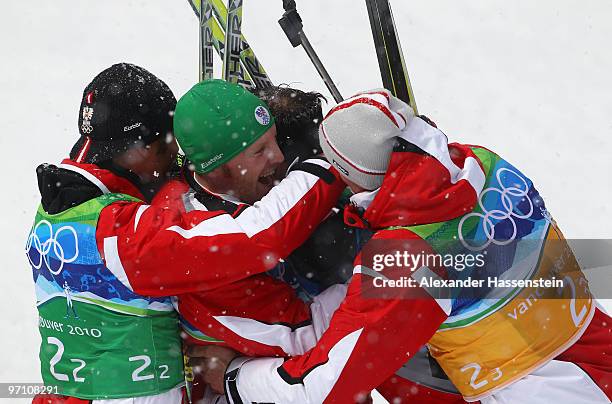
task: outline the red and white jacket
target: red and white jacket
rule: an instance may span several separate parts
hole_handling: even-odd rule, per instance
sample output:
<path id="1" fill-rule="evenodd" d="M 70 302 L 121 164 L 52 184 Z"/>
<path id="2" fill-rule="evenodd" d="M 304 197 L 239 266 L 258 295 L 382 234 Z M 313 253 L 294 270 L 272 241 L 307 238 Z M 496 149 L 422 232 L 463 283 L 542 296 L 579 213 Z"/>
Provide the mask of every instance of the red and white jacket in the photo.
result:
<path id="1" fill-rule="evenodd" d="M 357 257 L 352 282 L 328 289 L 309 306 L 303 303 L 289 286 L 264 274 L 257 274 L 204 292 L 178 294 L 178 307 L 191 343 L 228 345 L 246 356 L 233 361 L 227 373 L 226 393 L 230 402 L 346 402 L 359 401 L 384 382 L 427 342 L 446 318 L 450 308 L 446 303 L 429 297 L 424 291 L 421 299 L 384 298 L 363 298 L 374 292 L 370 283 L 362 279 L 371 277 L 373 272 L 361 266 L 361 257 Z M 187 177 L 187 183 L 176 183 L 176 193 L 166 199 L 169 205 L 180 205 L 184 209 L 212 209 L 216 205 L 240 219 L 243 207 L 203 190 Z M 395 238 L 417 239 L 410 231 L 381 231 L 376 233 L 372 240 Z M 380 216 L 381 225 L 376 221 L 369 222 L 372 229 L 388 227 L 398 212 L 387 208 Z M 466 194 L 465 198 L 453 199 L 462 205 L 475 202 L 475 193 L 464 186 L 456 190 Z M 398 198 L 404 197 L 402 181 L 388 193 L 398 192 Z M 360 203 L 369 212 L 378 205 L 370 200 Z M 348 215 L 348 224 L 356 225 L 360 217 Z M 448 403 L 460 399 L 459 395 L 449 395 Z M 379 194 L 377 200 L 386 203 L 388 199 Z M 280 356 L 284 358 L 252 358 L 263 356 Z M 406 160 L 400 159 L 397 164 L 405 164 Z"/>
<path id="2" fill-rule="evenodd" d="M 186 210 L 180 205 L 168 203 L 170 197 L 183 182 L 172 181 L 163 188 L 151 203 L 122 201 L 111 204 L 101 211 L 96 232 L 97 244 L 107 266 L 121 282 L 136 293 L 146 296 L 161 296 L 178 295 L 189 292 L 212 290 L 269 270 L 303 242 L 332 209 L 344 186 L 328 163 L 322 160 L 313 160 L 309 165 L 316 168 L 311 172 L 295 169 L 264 198 L 253 206 L 240 206 L 240 214 L 231 215 L 224 210 Z M 65 159 L 59 167 L 79 173 L 97 186 L 104 193 L 122 193 L 145 200 L 135 186 L 127 180 L 95 165 L 77 163 Z"/>
<path id="3" fill-rule="evenodd" d="M 357 256 L 353 277 L 346 288 L 336 287 L 311 306 L 311 320 L 302 324 L 272 324 L 270 320 L 261 317 L 254 321 L 248 310 L 249 304 L 257 305 L 258 296 L 271 303 L 274 297 L 262 296 L 261 290 L 252 296 L 250 291 L 243 291 L 243 297 L 249 301 L 241 320 L 240 315 L 218 316 L 228 332 L 238 336 L 238 345 L 232 347 L 252 356 L 260 356 L 267 350 L 277 351 L 279 347 L 292 358 L 241 357 L 232 362 L 226 372 L 226 397 L 230 403 L 264 402 L 337 403 L 361 402 L 375 387 L 389 400 L 399 399 L 403 402 L 434 403 L 463 403 L 459 394 L 424 386 L 402 376 L 401 369 L 430 339 L 452 311 L 448 300 L 432 298 L 427 291 L 418 287 L 396 288 L 393 295 L 384 296 L 373 287 L 373 278 L 382 276 L 394 280 L 400 275 L 395 268 L 376 272 L 362 265 L 362 256 Z M 352 199 L 354 206 L 345 211 L 345 221 L 350 225 L 377 230 L 369 243 L 375 243 L 381 240 L 398 240 L 414 242 L 415 255 L 427 248 L 421 238 L 407 229 L 384 230 L 393 226 L 406 226 L 451 220 L 471 211 L 484 184 L 479 162 L 469 147 L 458 144 L 448 144 L 445 136 L 437 130 L 436 149 L 426 151 L 408 142 L 399 144 L 392 156 L 387 175 L 380 189 L 374 192 L 355 195 Z M 605 393 L 609 394 L 609 376 L 612 372 L 600 352 L 612 352 L 609 330 L 603 313 L 598 312 L 581 339 L 556 360 L 576 363 L 588 373 Z M 590 341 L 597 341 L 599 349 L 585 349 Z M 294 296 L 291 307 L 303 307 Z M 454 173 L 440 161 L 452 162 Z M 443 269 L 433 268 L 440 276 L 444 277 Z M 280 295 L 283 305 L 288 297 Z M 390 252 L 398 250 L 390 243 Z M 303 352 L 291 355 L 290 350 Z M 240 349 L 241 344 L 250 348 Z M 422 121 L 415 119 L 420 126 Z"/>
<path id="4" fill-rule="evenodd" d="M 362 265 L 361 253 L 355 260 L 353 275 L 329 322 L 329 326 L 312 348 L 289 359 L 261 358 L 240 358 L 233 361 L 226 373 L 226 394 L 229 402 L 298 402 L 311 403 L 336 402 L 340 403 L 359 402 L 372 390 L 384 384 L 430 339 L 450 313 L 450 303 L 443 299 L 435 300 L 422 288 L 397 288 L 393 296 L 382 297 L 371 281 L 373 277 L 396 278 L 402 274 L 396 270 L 376 272 Z M 409 148 L 393 154 L 389 172 L 406 173 L 388 177 L 379 191 L 355 195 L 352 199 L 354 205 L 345 210 L 346 224 L 358 227 L 368 227 L 376 232 L 368 243 L 378 243 L 384 247 L 379 240 L 422 240 L 409 230 L 383 230 L 394 225 L 408 225 L 400 218 L 411 217 L 426 220 L 433 215 L 452 215 L 470 208 L 476 201 L 477 193 L 466 179 L 451 185 L 447 177 L 431 173 L 441 170 L 437 162 L 426 154 L 416 154 Z M 458 197 L 448 200 L 441 200 L 439 205 L 415 200 L 415 187 L 422 189 L 422 195 L 428 194 L 427 189 L 443 193 L 452 192 Z M 448 395 L 443 402 L 462 402 L 459 395 Z M 418 208 L 410 212 L 410 205 L 394 203 L 409 200 Z M 424 243 L 416 243 L 415 255 L 425 247 Z M 255 336 L 254 332 L 246 330 L 245 335 Z M 462 162 L 456 161 L 458 167 L 463 167 Z M 391 246 L 390 251 L 395 251 L 397 247 Z M 420 298 L 413 297 L 420 292 Z"/>

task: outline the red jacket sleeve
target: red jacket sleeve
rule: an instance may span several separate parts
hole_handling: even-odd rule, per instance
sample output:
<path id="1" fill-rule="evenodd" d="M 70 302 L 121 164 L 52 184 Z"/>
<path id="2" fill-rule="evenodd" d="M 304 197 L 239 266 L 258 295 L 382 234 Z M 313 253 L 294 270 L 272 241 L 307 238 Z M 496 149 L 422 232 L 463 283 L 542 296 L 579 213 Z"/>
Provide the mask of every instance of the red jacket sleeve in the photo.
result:
<path id="1" fill-rule="evenodd" d="M 450 310 L 449 302 L 431 297 L 426 290 L 417 286 L 406 288 L 376 288 L 375 278 L 397 280 L 411 273 L 395 268 L 385 268 L 377 272 L 363 263 L 362 258 L 368 248 L 367 244 L 356 261 L 353 276 L 349 284 L 346 297 L 331 319 L 329 327 L 323 334 L 315 347 L 303 355 L 295 356 L 288 360 L 272 358 L 240 358 L 233 361 L 226 374 L 226 392 L 229 402 L 339 402 L 358 401 L 394 373 L 428 341 L 447 317 Z M 404 230 L 378 232 L 368 244 L 379 242 L 390 235 L 410 240 L 411 249 L 422 252 L 423 242 L 411 232 Z M 393 254 L 398 248 L 398 244 L 379 244 L 382 254 Z"/>
<path id="2" fill-rule="evenodd" d="M 138 203 L 122 202 L 114 203 L 103 209 L 99 219 L 96 236 L 98 246 L 107 266 L 120 281 L 137 293 L 150 296 L 166 296 L 210 289 L 268 270 L 277 264 L 278 260 L 287 256 L 305 240 L 330 211 L 345 186 L 335 170 L 324 160 L 310 160 L 306 167 L 317 167 L 313 170 L 294 170 L 263 199 L 233 217 L 224 211 L 212 211 L 198 210 L 187 212 L 181 207 L 163 207 Z"/>

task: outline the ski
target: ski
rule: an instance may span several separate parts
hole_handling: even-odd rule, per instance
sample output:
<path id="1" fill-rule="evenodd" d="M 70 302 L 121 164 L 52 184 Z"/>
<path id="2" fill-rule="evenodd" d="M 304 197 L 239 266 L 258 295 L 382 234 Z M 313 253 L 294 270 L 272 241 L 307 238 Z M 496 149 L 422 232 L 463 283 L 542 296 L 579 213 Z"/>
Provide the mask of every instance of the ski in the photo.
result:
<path id="1" fill-rule="evenodd" d="M 258 60 L 243 34 L 241 32 L 240 39 L 242 40 L 240 58 L 247 73 L 251 76 L 251 80 L 257 88 L 265 88 L 273 85 L 264 68 Z M 223 2 L 223 0 L 210 0 L 213 7 L 213 11 L 217 19 L 220 23 L 223 31 L 227 32 L 228 11 Z"/>
<path id="2" fill-rule="evenodd" d="M 242 0 L 230 0 L 228 10 L 225 34 L 225 53 L 223 59 L 223 63 L 222 78 L 227 81 L 238 84 L 245 87 L 251 87 L 251 82 L 245 79 L 245 70 L 242 65 L 240 55 L 242 48 L 241 32 L 242 18 Z"/>
<path id="3" fill-rule="evenodd" d="M 212 18 L 209 22 L 211 27 L 212 37 L 212 45 L 214 49 L 223 61 L 225 52 L 225 33 L 215 18 Z M 260 78 L 256 80 L 252 79 L 248 69 L 246 69 L 245 74 L 245 79 L 250 82 L 254 84 L 257 88 L 262 88 L 262 82 L 266 83 Z M 270 85 L 267 86 L 272 85 L 266 75 L 265 78 Z"/>
<path id="4" fill-rule="evenodd" d="M 389 0 L 366 0 L 366 4 L 372 32 L 378 60 L 381 75 L 384 87 L 389 90 L 397 97 L 406 102 L 413 108 L 414 112 L 418 115 L 418 112 L 415 99 L 409 77 L 404 60 L 399 38 L 393 17 Z"/>
<path id="5" fill-rule="evenodd" d="M 213 78 L 214 71 L 213 70 L 213 41 L 212 22 L 214 22 L 212 8 L 209 0 L 201 0 L 201 6 L 203 11 L 200 14 L 200 59 L 199 57 L 200 67 L 199 71 L 200 77 L 200 81 L 209 80 Z"/>
<path id="6" fill-rule="evenodd" d="M 242 46 L 240 54 L 240 59 L 245 71 L 245 79 L 250 81 L 258 88 L 264 88 L 273 85 L 264 68 L 261 64 L 242 33 L 240 36 L 242 42 Z M 228 11 L 223 0 L 208 0 L 212 6 L 214 18 L 210 19 L 210 21 L 213 37 L 213 47 L 220 56 L 223 61 L 224 58 L 226 37 L 225 33 L 227 26 Z M 195 14 L 199 17 L 201 8 L 201 0 L 188 0 Z"/>

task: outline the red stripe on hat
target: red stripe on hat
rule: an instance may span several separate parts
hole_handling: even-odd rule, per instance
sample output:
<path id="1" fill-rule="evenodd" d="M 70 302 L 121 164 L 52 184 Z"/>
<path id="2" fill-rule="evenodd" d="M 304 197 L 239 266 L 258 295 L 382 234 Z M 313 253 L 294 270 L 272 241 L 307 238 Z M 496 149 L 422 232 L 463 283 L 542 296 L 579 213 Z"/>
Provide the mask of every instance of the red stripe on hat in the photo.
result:
<path id="1" fill-rule="evenodd" d="M 359 167 L 358 167 L 349 160 L 338 151 L 331 143 L 328 138 L 324 128 L 322 124 L 321 126 L 321 130 L 323 134 L 323 136 L 326 142 L 333 151 L 348 164 L 359 172 L 370 175 L 383 175 L 386 173 L 384 172 L 373 172 L 365 170 Z"/>
<path id="2" fill-rule="evenodd" d="M 351 101 L 344 104 L 341 104 L 329 111 L 325 118 L 326 119 L 334 113 L 340 110 L 348 108 L 356 104 L 364 104 L 371 105 L 377 108 L 382 112 L 399 128 L 399 124 L 393 116 L 391 112 L 388 107 L 381 103 L 370 98 L 363 97 L 361 98 L 357 98 Z"/>
<path id="3" fill-rule="evenodd" d="M 94 95 L 93 91 L 87 94 L 86 99 L 87 104 L 91 104 L 93 101 L 93 95 Z"/>
<path id="4" fill-rule="evenodd" d="M 380 91 L 369 91 L 371 92 L 367 92 L 356 94 L 359 95 L 381 95 L 385 97 L 389 102 L 390 100 L 390 96 L 388 92 Z M 403 116 L 400 112 L 396 111 L 393 111 L 398 115 L 399 115 L 404 122 L 404 126 L 405 125 L 407 124 L 407 120 L 405 116 Z"/>
<path id="5" fill-rule="evenodd" d="M 375 94 L 384 96 L 387 100 L 390 100 L 390 97 L 388 92 L 380 91 L 368 91 L 370 92 L 365 92 L 357 94 L 356 96 L 363 95 L 375 95 Z"/>
<path id="6" fill-rule="evenodd" d="M 79 153 L 76 160 L 76 163 L 81 163 L 83 162 L 83 158 L 86 156 L 89 149 L 90 148 L 91 140 L 89 136 L 88 137 L 87 135 L 85 144 L 84 144 Z"/>
<path id="7" fill-rule="evenodd" d="M 362 95 L 380 95 L 384 96 L 390 103 L 390 96 L 388 92 L 380 91 L 372 91 L 370 92 L 362 93 Z M 407 120 L 400 112 L 396 111 L 394 111 L 396 114 L 400 116 L 400 117 L 404 122 L 404 127 L 407 123 Z"/>

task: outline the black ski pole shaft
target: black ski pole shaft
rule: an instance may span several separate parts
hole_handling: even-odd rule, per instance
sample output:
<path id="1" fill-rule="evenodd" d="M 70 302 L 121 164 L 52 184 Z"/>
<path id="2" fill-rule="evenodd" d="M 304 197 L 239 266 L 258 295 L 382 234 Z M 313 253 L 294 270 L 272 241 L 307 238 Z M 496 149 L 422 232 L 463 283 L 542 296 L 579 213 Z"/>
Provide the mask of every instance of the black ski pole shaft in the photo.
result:
<path id="1" fill-rule="evenodd" d="M 293 47 L 302 46 L 329 90 L 336 102 L 340 102 L 344 99 L 312 46 L 303 30 L 302 20 L 297 11 L 295 1 L 291 0 L 283 0 L 283 5 L 285 12 L 279 22 Z"/>
<path id="2" fill-rule="evenodd" d="M 328 89 L 333 96 L 336 102 L 341 102 L 343 98 L 329 74 L 318 56 L 313 48 L 304 32 L 300 31 L 299 33 L 302 45 L 307 54 L 322 78 Z"/>

